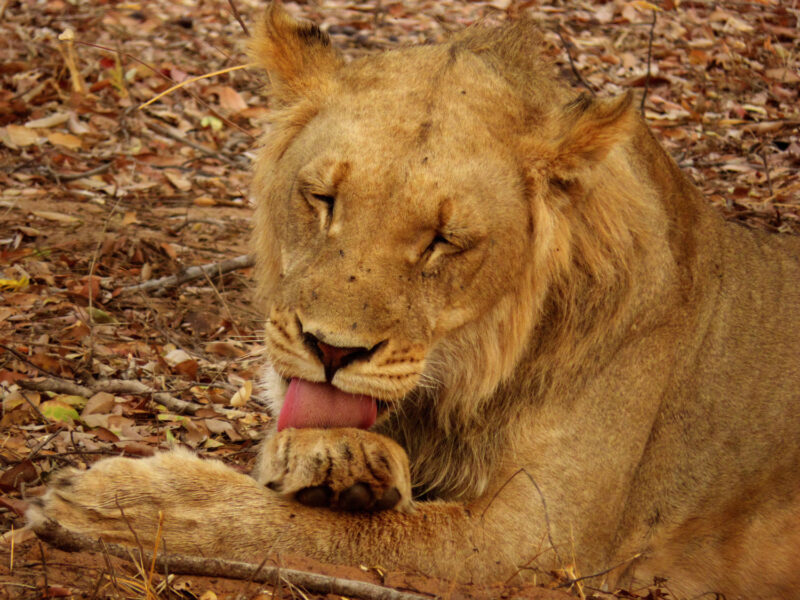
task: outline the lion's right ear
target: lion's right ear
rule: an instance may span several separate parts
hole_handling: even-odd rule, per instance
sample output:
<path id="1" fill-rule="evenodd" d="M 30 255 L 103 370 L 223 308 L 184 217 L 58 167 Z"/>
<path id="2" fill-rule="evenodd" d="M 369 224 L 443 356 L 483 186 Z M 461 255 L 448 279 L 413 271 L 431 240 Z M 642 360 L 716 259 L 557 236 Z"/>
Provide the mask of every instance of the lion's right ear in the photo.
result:
<path id="1" fill-rule="evenodd" d="M 601 161 L 615 145 L 630 137 L 638 117 L 633 107 L 633 95 L 629 92 L 621 96 L 611 99 L 595 99 L 585 94 L 581 94 L 562 109 L 560 117 L 555 124 L 558 130 L 554 141 L 553 156 L 550 168 L 556 177 L 568 180 L 573 176 Z"/>
<path id="2" fill-rule="evenodd" d="M 298 21 L 288 14 L 278 1 L 272 1 L 257 24 L 249 45 L 249 54 L 256 65 L 267 71 L 271 86 L 271 96 L 283 105 L 291 105 L 303 98 L 312 98 L 324 94 L 332 75 L 343 63 L 341 55 L 331 44 L 329 36 L 312 23 Z"/>

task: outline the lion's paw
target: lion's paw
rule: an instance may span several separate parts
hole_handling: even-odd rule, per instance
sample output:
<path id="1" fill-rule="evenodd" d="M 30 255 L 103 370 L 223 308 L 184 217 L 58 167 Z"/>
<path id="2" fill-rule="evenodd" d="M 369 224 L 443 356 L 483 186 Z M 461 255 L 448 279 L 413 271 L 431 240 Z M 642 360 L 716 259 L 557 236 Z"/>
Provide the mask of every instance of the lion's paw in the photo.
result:
<path id="1" fill-rule="evenodd" d="M 153 483 L 146 470 L 142 469 L 143 462 L 127 458 L 115 458 L 98 462 L 94 467 L 86 471 L 70 468 L 59 471 L 49 482 L 48 488 L 44 496 L 32 502 L 27 515 L 28 521 L 35 526 L 42 521 L 51 520 L 72 531 L 103 537 L 117 541 L 131 543 L 129 524 L 137 528 L 143 525 L 150 526 L 158 522 L 157 511 L 153 510 L 154 491 Z"/>
<path id="2" fill-rule="evenodd" d="M 410 477 L 407 455 L 401 447 L 389 438 L 364 430 L 348 428 L 331 429 L 284 429 L 265 442 L 255 476 L 258 482 L 284 497 L 292 498 L 308 506 L 327 507 L 350 511 L 381 510 L 395 509 L 404 512 L 412 512 Z"/>

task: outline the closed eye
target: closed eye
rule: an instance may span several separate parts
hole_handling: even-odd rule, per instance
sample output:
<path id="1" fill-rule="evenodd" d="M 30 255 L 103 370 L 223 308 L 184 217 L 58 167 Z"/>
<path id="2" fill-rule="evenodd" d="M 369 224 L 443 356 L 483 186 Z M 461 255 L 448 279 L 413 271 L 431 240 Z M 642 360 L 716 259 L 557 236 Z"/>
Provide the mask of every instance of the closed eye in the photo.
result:
<path id="1" fill-rule="evenodd" d="M 336 199 L 333 195 L 313 192 L 307 189 L 303 191 L 302 195 L 309 207 L 317 213 L 319 218 L 319 223 L 322 230 L 327 229 L 332 221 Z"/>
<path id="2" fill-rule="evenodd" d="M 330 195 L 311 193 L 310 196 L 315 200 L 326 205 L 331 211 L 335 203 L 335 197 Z"/>
<path id="3" fill-rule="evenodd" d="M 451 242 L 441 234 L 437 233 L 431 241 L 425 250 L 425 254 L 430 254 L 439 247 L 440 251 L 445 246 L 453 246 Z"/>
<path id="4" fill-rule="evenodd" d="M 435 263 L 440 257 L 447 256 L 454 256 L 462 253 L 469 249 L 471 246 L 463 244 L 461 240 L 455 241 L 440 233 L 436 233 L 420 257 L 428 264 Z"/>

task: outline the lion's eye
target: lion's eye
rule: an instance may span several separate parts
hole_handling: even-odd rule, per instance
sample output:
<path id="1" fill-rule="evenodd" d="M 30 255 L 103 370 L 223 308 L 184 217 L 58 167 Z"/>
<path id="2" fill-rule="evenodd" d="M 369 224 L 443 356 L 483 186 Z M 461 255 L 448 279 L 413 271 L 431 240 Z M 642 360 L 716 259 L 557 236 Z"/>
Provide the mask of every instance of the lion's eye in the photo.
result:
<path id="1" fill-rule="evenodd" d="M 434 261 L 441 256 L 458 254 L 466 250 L 463 246 L 453 241 L 441 233 L 436 233 L 422 254 L 423 258 L 427 258 L 428 262 Z"/>
<path id="2" fill-rule="evenodd" d="M 327 206 L 328 210 L 332 211 L 335 203 L 335 199 L 334 196 L 329 195 L 313 193 L 309 195 L 315 200 Z"/>
<path id="3" fill-rule="evenodd" d="M 438 249 L 444 249 L 445 246 L 453 246 L 443 235 L 437 233 L 431 241 L 427 247 L 425 253 L 428 254 L 432 253 Z"/>
<path id="4" fill-rule="evenodd" d="M 309 191 L 304 191 L 303 196 L 307 203 L 319 216 L 320 227 L 324 230 L 329 226 L 332 220 L 335 203 L 336 201 L 334 196 L 326 194 L 317 193 Z"/>

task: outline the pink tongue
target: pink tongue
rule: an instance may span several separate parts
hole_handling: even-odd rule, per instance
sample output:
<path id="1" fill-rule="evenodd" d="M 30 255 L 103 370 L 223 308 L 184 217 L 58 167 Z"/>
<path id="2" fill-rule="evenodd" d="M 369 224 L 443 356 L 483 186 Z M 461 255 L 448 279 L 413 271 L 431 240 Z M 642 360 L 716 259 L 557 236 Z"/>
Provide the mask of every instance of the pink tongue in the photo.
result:
<path id="1" fill-rule="evenodd" d="M 375 399 L 368 396 L 349 394 L 338 389 L 329 384 L 315 383 L 298 379 L 291 379 L 278 420 L 278 431 L 288 428 L 323 428 L 352 427 L 366 429 L 373 425 L 377 416 L 377 405 Z"/>

